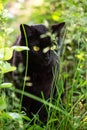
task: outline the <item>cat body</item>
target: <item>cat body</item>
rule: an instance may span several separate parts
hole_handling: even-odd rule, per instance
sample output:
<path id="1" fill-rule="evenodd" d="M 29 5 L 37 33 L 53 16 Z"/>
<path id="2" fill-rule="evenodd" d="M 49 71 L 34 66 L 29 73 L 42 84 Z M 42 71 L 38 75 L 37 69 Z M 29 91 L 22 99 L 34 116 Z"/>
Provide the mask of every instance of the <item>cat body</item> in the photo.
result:
<path id="1" fill-rule="evenodd" d="M 53 71 L 52 71 L 54 66 L 57 66 L 57 72 L 59 68 L 59 60 L 52 49 L 53 44 L 51 39 L 50 36 L 46 36 L 40 37 L 43 35 L 47 33 L 48 31 L 48 29 L 43 25 L 34 25 L 30 26 L 23 24 L 25 25 L 20 25 L 20 29 L 21 33 L 18 37 L 14 45 L 22 46 L 26 46 L 26 44 L 28 45 L 29 49 L 28 54 L 26 51 L 18 52 L 15 51 L 13 56 L 12 63 L 14 65 L 18 68 L 19 64 L 22 63 L 24 67 L 24 70 L 20 73 L 17 71 L 12 74 L 15 85 L 17 88 L 22 90 L 23 88 L 23 84 L 25 76 L 26 67 L 26 63 L 28 65 L 26 79 L 26 83 L 24 91 L 32 94 L 38 97 L 42 98 L 42 94 L 45 100 L 46 98 L 46 100 L 50 98 L 50 94 L 52 86 L 53 78 Z M 25 109 L 26 107 L 26 111 L 30 118 L 34 117 L 32 115 L 37 113 L 38 111 L 39 119 L 43 122 L 46 117 L 47 119 L 47 113 L 45 108 L 42 103 L 41 103 L 26 96 L 23 96 L 23 99 L 22 104 Z M 57 35 L 58 40 L 57 41 L 59 46 L 60 42 L 60 34 L 61 30 L 65 23 L 59 23 L 61 24 L 53 25 L 51 27 L 52 33 L 56 33 Z M 29 56 L 28 57 L 28 58 L 25 57 Z"/>

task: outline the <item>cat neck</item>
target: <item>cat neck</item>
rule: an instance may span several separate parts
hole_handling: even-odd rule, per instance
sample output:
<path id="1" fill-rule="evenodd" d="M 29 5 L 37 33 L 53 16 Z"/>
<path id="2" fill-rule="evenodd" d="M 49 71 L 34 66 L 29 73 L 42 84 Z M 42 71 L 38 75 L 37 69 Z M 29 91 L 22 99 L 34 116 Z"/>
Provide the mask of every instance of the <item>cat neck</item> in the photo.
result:
<path id="1" fill-rule="evenodd" d="M 28 68 L 30 69 L 28 70 L 32 70 L 31 71 L 40 73 L 43 72 L 47 72 L 52 70 L 52 65 L 53 67 L 52 63 L 51 63 L 47 65 L 40 64 L 36 64 L 30 63 Z"/>

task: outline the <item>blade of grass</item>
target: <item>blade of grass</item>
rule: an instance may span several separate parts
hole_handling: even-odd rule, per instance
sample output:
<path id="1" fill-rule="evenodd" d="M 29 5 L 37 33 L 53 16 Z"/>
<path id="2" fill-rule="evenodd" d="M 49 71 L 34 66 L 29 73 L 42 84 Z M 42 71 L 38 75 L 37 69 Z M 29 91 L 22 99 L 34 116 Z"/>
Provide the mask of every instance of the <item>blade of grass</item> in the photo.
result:
<path id="1" fill-rule="evenodd" d="M 23 88 L 21 94 L 20 106 L 20 110 L 19 108 L 20 112 L 22 107 L 22 102 L 25 88 L 26 80 L 24 80 L 23 84 Z M 28 64 L 28 59 L 29 55 L 28 54 L 28 50 L 26 50 L 26 61 L 25 74 L 25 78 L 27 76 Z M 28 42 L 26 33 L 23 23 L 22 26 L 24 33 L 26 45 L 28 48 Z"/>

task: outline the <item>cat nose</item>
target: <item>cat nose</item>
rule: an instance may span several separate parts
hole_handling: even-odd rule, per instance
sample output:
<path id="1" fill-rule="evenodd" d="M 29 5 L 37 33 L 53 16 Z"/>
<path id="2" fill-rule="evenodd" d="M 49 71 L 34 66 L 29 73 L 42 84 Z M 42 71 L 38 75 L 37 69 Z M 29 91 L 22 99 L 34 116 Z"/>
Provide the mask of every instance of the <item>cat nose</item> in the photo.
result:
<path id="1" fill-rule="evenodd" d="M 50 57 L 49 58 L 49 54 L 48 54 L 46 55 L 45 56 L 45 60 L 48 61 Z"/>
<path id="2" fill-rule="evenodd" d="M 49 57 L 45 57 L 45 60 L 48 61 L 49 59 Z"/>
<path id="3" fill-rule="evenodd" d="M 50 57 L 50 52 L 48 52 L 44 54 L 44 57 L 45 61 L 48 61 Z"/>

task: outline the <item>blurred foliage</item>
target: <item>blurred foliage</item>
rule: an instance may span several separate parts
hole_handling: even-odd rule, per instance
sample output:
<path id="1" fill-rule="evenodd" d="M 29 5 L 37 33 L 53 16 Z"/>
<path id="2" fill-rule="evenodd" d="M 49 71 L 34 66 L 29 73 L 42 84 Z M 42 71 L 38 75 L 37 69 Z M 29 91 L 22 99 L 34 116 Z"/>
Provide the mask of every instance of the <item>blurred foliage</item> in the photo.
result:
<path id="1" fill-rule="evenodd" d="M 15 66 L 11 66 L 11 64 L 7 61 L 10 60 L 12 58 L 13 54 L 13 50 L 20 51 L 22 51 L 28 49 L 27 47 L 17 47 L 15 46 L 11 47 L 9 46 L 13 43 L 11 43 L 11 39 L 9 39 L 10 35 L 12 34 L 13 30 L 10 26 L 9 28 L 7 24 L 9 20 L 8 16 L 8 12 L 7 9 L 4 8 L 4 6 L 7 2 L 8 1 L 4 1 L 3 4 L 0 0 L 0 130 L 9 130 L 7 129 L 11 130 L 15 128 L 17 129 L 21 129 L 23 126 L 23 122 L 22 118 L 23 114 L 16 113 L 16 111 L 18 112 L 19 105 L 19 101 L 14 92 L 13 84 L 12 83 L 11 84 L 12 80 L 10 76 L 10 82 L 8 82 L 8 81 L 5 76 L 6 76 L 6 74 L 12 71 L 16 70 L 16 68 Z"/>
<path id="2" fill-rule="evenodd" d="M 42 0 L 38 3 L 34 1 L 30 0 L 12 0 L 14 1 L 6 0 L 0 0 L 0 129 L 23 129 L 23 123 L 22 116 L 19 114 L 14 112 L 14 111 L 18 111 L 18 100 L 13 91 L 12 93 L 9 91 L 12 87 L 10 83 L 4 83 L 4 73 L 6 73 L 14 70 L 15 68 L 12 67 L 7 61 L 8 59 L 12 57 L 13 51 L 13 49 L 21 51 L 23 48 L 9 47 L 13 42 L 16 38 L 15 37 L 19 34 L 20 28 L 19 30 L 19 25 L 22 23 L 33 24 L 38 24 L 42 23 L 47 24 L 56 24 L 56 23 L 65 21 L 66 25 L 62 33 L 63 38 L 62 42 L 63 46 L 62 54 L 60 62 L 60 73 L 57 85 L 58 87 L 58 93 L 57 98 L 59 99 L 54 102 L 58 102 L 55 104 L 61 107 L 60 108 L 69 113 L 69 115 L 64 115 L 53 109 L 52 112 L 50 119 L 47 126 L 44 126 L 49 129 L 54 129 L 52 130 L 59 128 L 59 130 L 66 129 L 80 130 L 85 129 L 87 128 L 87 73 L 87 36 L 86 38 L 87 32 L 87 0 L 48 0 Z M 63 105 L 60 104 L 60 98 L 63 92 L 64 92 Z M 36 129 L 41 129 L 38 125 L 34 124 L 35 125 L 30 127 L 33 130 L 36 125 Z M 6 90 L 7 88 L 8 90 L 9 98 L 6 97 L 5 89 Z M 7 51 L 6 50 L 5 60 L 4 58 L 4 47 Z M 10 109 L 14 113 L 7 113 Z M 14 115 L 16 115 L 16 119 Z M 11 51 L 8 50 L 10 49 Z M 65 88 L 65 93 L 64 91 Z"/>

